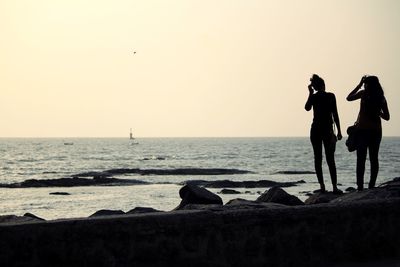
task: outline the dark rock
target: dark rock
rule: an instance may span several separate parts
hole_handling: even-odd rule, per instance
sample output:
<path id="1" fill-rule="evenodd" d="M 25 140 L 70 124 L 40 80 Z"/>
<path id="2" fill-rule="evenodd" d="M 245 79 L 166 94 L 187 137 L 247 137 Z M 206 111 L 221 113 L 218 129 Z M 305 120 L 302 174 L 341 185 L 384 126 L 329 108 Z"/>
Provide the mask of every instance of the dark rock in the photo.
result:
<path id="1" fill-rule="evenodd" d="M 186 185 L 180 189 L 179 193 L 182 200 L 178 207 L 175 209 L 180 209 L 184 206 L 188 204 L 218 204 L 222 205 L 223 203 L 221 198 L 217 195 L 211 192 L 204 188 L 193 185 Z"/>
<path id="2" fill-rule="evenodd" d="M 218 193 L 221 194 L 241 194 L 241 192 L 231 189 L 223 189 Z"/>
<path id="3" fill-rule="evenodd" d="M 230 209 L 235 209 L 240 210 L 240 209 L 269 208 L 281 208 L 286 206 L 284 205 L 270 202 L 268 203 L 264 202 L 252 201 L 239 198 L 235 199 L 233 199 L 227 202 L 224 206 L 225 210 L 227 209 L 232 210 Z"/>
<path id="4" fill-rule="evenodd" d="M 66 192 L 52 192 L 48 194 L 52 195 L 72 195 L 70 193 Z"/>
<path id="5" fill-rule="evenodd" d="M 28 223 L 44 221 L 44 219 L 42 219 L 34 215 L 30 216 L 26 216 L 27 214 L 23 215 L 25 216 L 8 215 L 4 215 L 0 216 L 0 224 L 7 224 L 24 223 Z"/>
<path id="6" fill-rule="evenodd" d="M 166 160 L 166 158 L 164 157 L 159 156 L 157 157 L 145 157 L 142 159 L 143 161 L 154 160 Z"/>
<path id="7" fill-rule="evenodd" d="M 333 200 L 339 197 L 341 195 L 334 194 L 331 192 L 327 192 L 323 193 L 318 193 L 312 194 L 309 198 L 305 200 L 305 204 L 308 205 L 326 203 L 328 203 Z"/>
<path id="8" fill-rule="evenodd" d="M 127 212 L 126 214 L 138 214 L 147 213 L 158 212 L 162 212 L 162 211 L 154 209 L 155 208 L 147 207 L 135 207 L 135 208 Z"/>
<path id="9" fill-rule="evenodd" d="M 178 209 L 181 210 L 200 210 L 217 211 L 222 211 L 224 210 L 224 206 L 219 204 L 188 204 Z"/>
<path id="10" fill-rule="evenodd" d="M 91 177 L 96 178 L 94 177 L 100 178 L 104 178 L 111 177 L 112 175 L 112 174 L 105 171 L 106 172 L 88 172 L 76 174 L 71 176 L 71 177 L 75 178 L 82 177 Z"/>
<path id="11" fill-rule="evenodd" d="M 396 178 L 383 184 L 378 187 L 372 189 L 368 189 L 361 191 L 355 191 L 355 189 L 351 187 L 345 190 L 351 192 L 346 194 L 340 195 L 334 195 L 333 193 L 317 194 L 312 196 L 306 200 L 306 204 L 330 203 L 339 204 L 353 203 L 361 201 L 370 200 L 388 199 L 395 198 L 400 198 L 400 178 Z"/>
<path id="12" fill-rule="evenodd" d="M 62 187 L 85 186 L 116 185 L 127 185 L 148 184 L 148 182 L 132 179 L 122 179 L 112 178 L 113 175 L 133 174 L 144 175 L 227 175 L 253 173 L 245 170 L 234 169 L 212 168 L 189 168 L 167 169 L 143 169 L 135 168 L 131 169 L 125 168 L 120 169 L 113 169 L 102 172 L 89 172 L 72 175 L 73 176 L 67 178 L 47 179 L 29 179 L 20 183 L 6 184 L 0 184 L 0 188 L 18 188 L 41 187 Z M 87 178 L 92 176 L 92 179 Z"/>
<path id="13" fill-rule="evenodd" d="M 39 217 L 31 213 L 26 213 L 22 216 L 26 217 L 36 220 L 41 221 L 45 221 L 45 219 Z"/>
<path id="14" fill-rule="evenodd" d="M 97 211 L 93 214 L 88 217 L 91 217 L 106 216 L 119 215 L 123 215 L 126 213 L 121 210 L 101 210 Z"/>
<path id="15" fill-rule="evenodd" d="M 92 179 L 86 178 L 73 177 L 71 178 L 47 179 L 29 179 L 24 181 L 20 183 L 8 184 L 0 184 L 0 188 L 29 188 L 34 187 L 32 188 L 43 187 L 65 187 L 88 186 L 121 185 L 131 185 L 148 184 L 148 182 L 132 179 L 127 179 L 107 178 L 97 177 Z"/>
<path id="16" fill-rule="evenodd" d="M 280 187 L 288 187 L 295 186 L 300 183 L 305 183 L 304 179 L 299 181 L 293 182 L 277 182 L 268 180 L 246 181 L 242 181 L 220 180 L 215 181 L 199 180 L 190 180 L 183 183 L 187 184 L 207 187 L 208 188 L 258 188 L 279 186 Z"/>
<path id="17" fill-rule="evenodd" d="M 381 187 L 348 193 L 341 196 L 331 201 L 331 203 L 339 204 L 340 203 L 351 203 L 361 201 L 370 200 L 387 199 L 396 198 L 400 198 L 400 187 L 396 188 L 397 187 L 388 186 L 386 187 Z"/>
<path id="18" fill-rule="evenodd" d="M 258 197 L 256 201 L 263 202 L 270 202 L 282 204 L 292 206 L 300 205 L 304 205 L 304 204 L 300 199 L 295 196 L 289 194 L 285 191 L 279 187 L 272 187 L 272 188 L 265 192 L 259 197 Z"/>
<path id="19" fill-rule="evenodd" d="M 353 187 L 349 187 L 344 190 L 347 192 L 354 192 L 357 190 Z"/>

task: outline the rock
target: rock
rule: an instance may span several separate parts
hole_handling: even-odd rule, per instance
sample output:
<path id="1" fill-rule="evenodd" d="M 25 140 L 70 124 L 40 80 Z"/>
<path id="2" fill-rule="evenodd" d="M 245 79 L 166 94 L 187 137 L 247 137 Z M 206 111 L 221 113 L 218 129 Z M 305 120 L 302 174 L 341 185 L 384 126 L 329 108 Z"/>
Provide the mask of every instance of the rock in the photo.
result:
<path id="1" fill-rule="evenodd" d="M 339 204 L 343 203 L 343 204 L 369 200 L 389 199 L 394 198 L 400 198 L 400 178 L 394 178 L 393 180 L 386 182 L 382 184 L 378 187 L 371 189 L 366 189 L 362 191 L 354 191 L 340 196 L 330 201 L 330 203 Z M 353 190 L 353 188 L 349 188 L 345 191 Z"/>
<path id="2" fill-rule="evenodd" d="M 339 195 L 334 194 L 331 192 L 326 192 L 324 193 L 318 193 L 312 194 L 309 198 L 305 200 L 305 204 L 308 205 L 326 203 L 328 203 L 333 200 L 341 196 Z"/>
<path id="3" fill-rule="evenodd" d="M 93 214 L 88 217 L 91 217 L 106 216 L 119 215 L 123 215 L 126 213 L 121 210 L 101 210 L 97 211 Z"/>
<path id="4" fill-rule="evenodd" d="M 70 178 L 48 179 L 29 179 L 24 181 L 20 183 L 6 184 L 0 184 L 0 188 L 22 188 L 53 187 L 68 187 L 85 186 L 108 185 L 129 185 L 148 184 L 148 182 L 132 179 L 122 179 L 112 178 L 96 177 L 92 178 L 93 179 L 87 178 L 74 177 Z"/>
<path id="5" fill-rule="evenodd" d="M 45 219 L 39 217 L 31 213 L 26 213 L 25 212 L 24 217 L 26 217 L 36 220 L 41 221 L 45 221 Z"/>
<path id="6" fill-rule="evenodd" d="M 186 185 L 180 189 L 179 194 L 182 200 L 178 207 L 174 209 L 180 209 L 186 205 L 191 204 L 218 204 L 222 205 L 223 203 L 221 198 L 217 195 L 211 192 L 204 188 L 193 185 Z"/>
<path id="7" fill-rule="evenodd" d="M 126 214 L 140 214 L 145 213 L 158 212 L 162 212 L 162 211 L 154 209 L 155 208 L 147 207 L 135 207 L 135 208 L 127 212 Z"/>
<path id="8" fill-rule="evenodd" d="M 215 181 L 199 180 L 191 180 L 189 181 L 184 182 L 184 184 L 188 184 L 206 187 L 209 188 L 261 188 L 265 187 L 267 188 L 276 186 L 283 187 L 288 187 L 295 186 L 300 183 L 305 183 L 304 179 L 299 181 L 293 182 L 277 182 L 268 180 L 246 181 L 242 181 L 220 180 Z"/>
<path id="9" fill-rule="evenodd" d="M 72 195 L 70 193 L 66 192 L 52 192 L 48 194 L 52 195 Z"/>
<path id="10" fill-rule="evenodd" d="M 28 223 L 44 221 L 44 219 L 38 217 L 32 214 L 31 215 L 33 216 L 26 216 L 27 214 L 23 215 L 25 216 L 7 215 L 0 216 L 0 224 L 7 224 L 24 223 Z"/>
<path id="11" fill-rule="evenodd" d="M 235 199 L 233 199 L 229 201 L 224 205 L 224 209 L 230 209 L 228 210 L 237 209 L 237 210 L 244 209 L 265 208 L 281 208 L 286 206 L 284 205 L 270 202 L 268 203 L 264 202 L 252 201 L 239 198 Z"/>
<path id="12" fill-rule="evenodd" d="M 300 199 L 295 196 L 289 194 L 285 191 L 279 187 L 272 187 L 267 191 L 263 193 L 260 197 L 258 197 L 256 201 L 263 202 L 270 202 L 282 204 L 290 206 L 303 205 L 305 204 L 300 200 Z"/>
<path id="13" fill-rule="evenodd" d="M 223 189 L 218 193 L 221 194 L 241 194 L 241 192 L 231 189 Z"/>
<path id="14" fill-rule="evenodd" d="M 216 211 L 220 211 L 224 210 L 224 206 L 219 204 L 188 204 L 179 209 L 180 210 L 201 210 Z"/>
<path id="15" fill-rule="evenodd" d="M 353 187 L 349 187 L 345 189 L 345 192 L 354 192 L 357 190 Z"/>

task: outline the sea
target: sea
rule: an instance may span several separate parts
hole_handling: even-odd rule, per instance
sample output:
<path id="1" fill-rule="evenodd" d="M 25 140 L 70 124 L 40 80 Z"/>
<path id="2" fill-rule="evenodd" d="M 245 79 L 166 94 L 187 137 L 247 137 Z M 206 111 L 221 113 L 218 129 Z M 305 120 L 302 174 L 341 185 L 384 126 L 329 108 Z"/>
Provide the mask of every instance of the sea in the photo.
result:
<path id="1" fill-rule="evenodd" d="M 275 138 L 139 138 L 133 141 L 126 138 L 0 138 L 0 184 L 18 183 L 30 179 L 55 179 L 72 176 L 79 173 L 103 171 L 120 168 L 161 169 L 196 168 L 221 168 L 246 170 L 252 173 L 228 175 L 151 175 L 127 174 L 113 175 L 117 179 L 135 179 L 148 182 L 142 185 L 97 186 L 29 188 L 0 188 L 0 215 L 22 215 L 29 212 L 47 220 L 66 218 L 87 217 L 99 210 L 104 209 L 128 211 L 137 207 L 151 207 L 158 210 L 170 211 L 180 204 L 179 190 L 186 180 L 216 180 L 247 181 L 268 180 L 280 182 L 306 181 L 295 186 L 284 188 L 288 193 L 296 195 L 303 200 L 307 199 L 307 194 L 319 188 L 314 171 L 313 151 L 308 137 L 279 137 Z M 400 176 L 400 137 L 383 137 L 380 150 L 380 170 L 377 183 L 382 183 Z M 339 187 L 343 191 L 350 187 L 355 187 L 356 154 L 347 151 L 344 139 L 337 143 L 335 154 Z M 221 188 L 208 189 L 221 197 L 224 203 L 235 198 L 254 200 L 269 188 L 234 188 L 239 194 L 220 194 Z M 325 184 L 328 190 L 332 189 L 328 169 L 324 159 L 323 166 Z M 365 178 L 367 184 L 369 178 L 369 163 L 367 160 Z M 53 195 L 54 192 L 69 193 L 66 195 Z"/>

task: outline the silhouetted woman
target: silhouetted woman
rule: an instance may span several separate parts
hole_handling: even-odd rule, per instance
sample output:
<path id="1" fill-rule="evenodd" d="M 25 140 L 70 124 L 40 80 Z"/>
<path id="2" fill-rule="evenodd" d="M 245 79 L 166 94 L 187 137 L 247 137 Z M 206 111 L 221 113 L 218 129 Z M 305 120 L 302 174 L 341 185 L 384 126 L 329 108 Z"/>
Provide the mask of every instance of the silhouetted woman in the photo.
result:
<path id="1" fill-rule="evenodd" d="M 309 96 L 305 105 L 305 110 L 310 111 L 312 107 L 314 116 L 311 128 L 310 137 L 313 148 L 314 154 L 315 171 L 320 185 L 320 191 L 325 193 L 325 188 L 322 169 L 322 144 L 324 147 L 327 163 L 328 165 L 334 193 L 342 193 L 337 187 L 337 176 L 334 156 L 336 145 L 336 138 L 333 127 L 335 122 L 338 132 L 337 137 L 338 141 L 342 139 L 341 131 L 335 96 L 333 93 L 326 92 L 324 80 L 317 75 L 315 73 L 310 80 L 311 82 L 308 87 L 309 91 Z"/>
<path id="2" fill-rule="evenodd" d="M 379 80 L 376 76 L 364 76 L 354 90 L 347 96 L 347 100 L 350 101 L 361 99 L 358 121 L 357 146 L 357 186 L 359 191 L 363 190 L 364 184 L 365 161 L 366 163 L 367 150 L 369 150 L 369 155 L 371 171 L 370 175 L 369 188 L 375 187 L 375 185 L 379 169 L 378 155 L 382 134 L 381 117 L 385 120 L 389 120 L 390 116 L 387 103 L 381 86 Z M 364 90 L 359 90 L 364 86 Z"/>

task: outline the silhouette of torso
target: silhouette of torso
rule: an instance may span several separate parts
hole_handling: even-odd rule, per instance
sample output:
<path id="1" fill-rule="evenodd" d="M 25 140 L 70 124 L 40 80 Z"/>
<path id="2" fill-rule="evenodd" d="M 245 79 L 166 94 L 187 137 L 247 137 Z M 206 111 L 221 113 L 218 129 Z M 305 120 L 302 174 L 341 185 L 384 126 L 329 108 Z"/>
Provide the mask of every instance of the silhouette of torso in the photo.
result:
<path id="1" fill-rule="evenodd" d="M 321 91 L 316 93 L 311 96 L 311 102 L 313 109 L 313 113 L 314 115 L 312 127 L 318 129 L 322 131 L 329 131 L 332 129 L 333 121 L 332 114 L 335 108 L 335 102 L 336 102 L 334 94 L 326 92 Z"/>
<path id="2" fill-rule="evenodd" d="M 364 92 L 362 96 L 361 95 L 360 110 L 358 122 L 359 128 L 363 129 L 367 129 L 380 130 L 382 126 L 381 127 L 381 122 L 380 113 L 383 105 L 386 101 L 385 97 L 382 97 L 382 99 L 373 101 L 370 99 L 368 99 L 368 97 Z"/>

